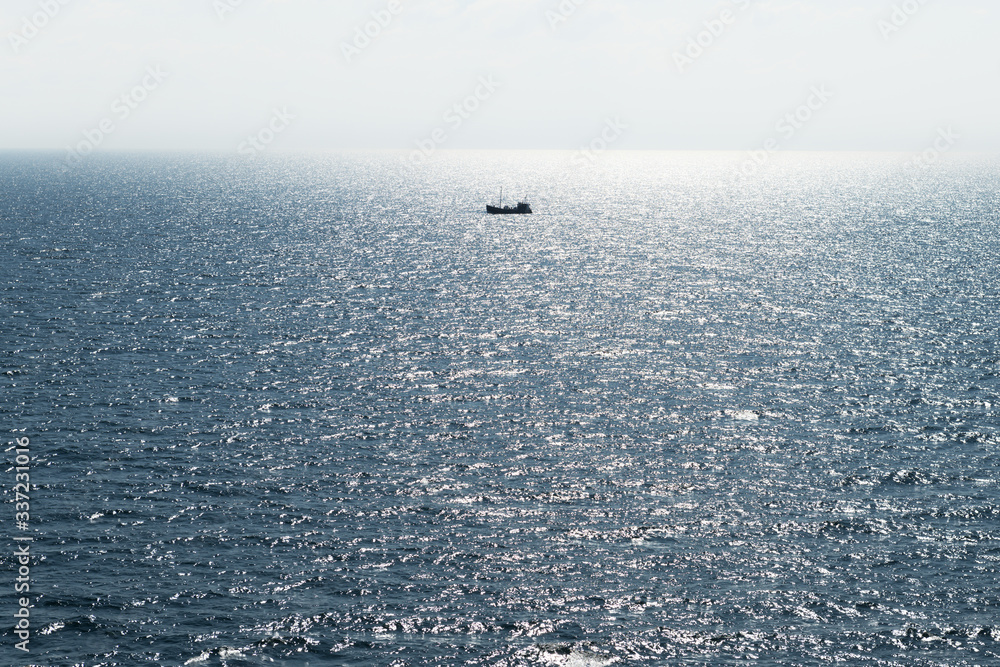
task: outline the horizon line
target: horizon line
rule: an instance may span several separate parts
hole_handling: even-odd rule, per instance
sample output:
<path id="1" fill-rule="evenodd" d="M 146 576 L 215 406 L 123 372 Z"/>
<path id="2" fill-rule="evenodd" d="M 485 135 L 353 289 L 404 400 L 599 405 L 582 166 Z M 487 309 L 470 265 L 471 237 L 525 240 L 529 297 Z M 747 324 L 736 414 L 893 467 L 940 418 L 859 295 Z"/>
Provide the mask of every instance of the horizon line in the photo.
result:
<path id="1" fill-rule="evenodd" d="M 206 154 L 227 155 L 252 159 L 259 156 L 240 155 L 237 151 L 213 148 L 123 148 L 119 149 L 103 149 L 88 153 L 87 158 L 99 155 L 146 153 L 191 154 Z M 324 149 L 271 149 L 261 155 L 322 155 L 357 152 L 402 153 L 414 152 L 412 148 L 378 148 L 347 147 Z M 762 150 L 754 148 L 605 148 L 601 153 L 751 153 Z M 904 149 L 823 148 L 781 149 L 770 151 L 771 155 L 806 153 L 859 153 L 882 154 L 910 154 L 923 152 L 919 150 Z M 482 152 L 536 152 L 569 153 L 580 152 L 579 148 L 463 148 L 439 148 L 436 153 Z M 63 154 L 68 148 L 0 148 L 0 154 L 18 153 Z M 945 152 L 950 155 L 1000 155 L 1000 149 L 967 150 L 955 149 Z"/>

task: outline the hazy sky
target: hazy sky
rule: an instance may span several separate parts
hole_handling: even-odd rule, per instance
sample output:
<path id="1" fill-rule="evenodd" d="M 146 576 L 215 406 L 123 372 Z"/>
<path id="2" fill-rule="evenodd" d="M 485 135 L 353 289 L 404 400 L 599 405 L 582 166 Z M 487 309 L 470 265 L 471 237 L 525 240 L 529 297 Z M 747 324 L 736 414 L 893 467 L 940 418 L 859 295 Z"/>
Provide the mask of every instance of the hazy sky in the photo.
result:
<path id="1" fill-rule="evenodd" d="M 60 149 L 91 140 L 102 149 L 203 149 L 252 152 L 250 137 L 266 150 L 326 150 L 348 148 L 532 148 L 578 149 L 603 135 L 613 149 L 756 149 L 768 142 L 780 149 L 856 149 L 920 151 L 947 132 L 956 150 L 1000 151 L 1000 4 L 995 0 L 737 0 L 722 3 L 686 0 L 2 0 L 0 149 Z"/>

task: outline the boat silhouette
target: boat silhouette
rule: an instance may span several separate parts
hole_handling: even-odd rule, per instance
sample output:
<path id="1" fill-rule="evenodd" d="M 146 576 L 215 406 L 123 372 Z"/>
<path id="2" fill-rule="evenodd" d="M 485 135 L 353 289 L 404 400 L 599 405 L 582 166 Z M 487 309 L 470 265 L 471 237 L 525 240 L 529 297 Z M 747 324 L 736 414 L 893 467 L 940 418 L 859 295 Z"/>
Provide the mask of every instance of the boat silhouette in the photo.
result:
<path id="1" fill-rule="evenodd" d="M 504 207 L 502 201 L 502 189 L 501 187 L 499 206 L 486 205 L 487 214 L 533 214 L 529 203 L 525 202 L 518 202 L 516 206 L 508 206 Z"/>

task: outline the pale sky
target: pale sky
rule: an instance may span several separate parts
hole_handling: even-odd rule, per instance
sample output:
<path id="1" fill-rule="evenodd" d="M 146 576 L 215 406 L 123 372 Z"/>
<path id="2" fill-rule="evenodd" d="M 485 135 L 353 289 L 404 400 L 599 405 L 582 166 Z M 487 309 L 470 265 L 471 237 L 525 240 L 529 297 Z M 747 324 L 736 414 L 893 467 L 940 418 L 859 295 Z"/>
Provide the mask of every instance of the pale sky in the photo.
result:
<path id="1" fill-rule="evenodd" d="M 0 149 L 63 149 L 92 138 L 101 150 L 162 149 L 240 151 L 252 136 L 267 150 L 291 151 L 363 148 L 528 148 L 577 150 L 604 134 L 612 149 L 755 149 L 770 141 L 785 150 L 923 150 L 948 131 L 959 151 L 1000 151 L 1000 4 L 995 0 L 683 0 L 4 0 L 0 6 L 0 84 Z M 355 41 L 367 25 L 374 38 Z"/>

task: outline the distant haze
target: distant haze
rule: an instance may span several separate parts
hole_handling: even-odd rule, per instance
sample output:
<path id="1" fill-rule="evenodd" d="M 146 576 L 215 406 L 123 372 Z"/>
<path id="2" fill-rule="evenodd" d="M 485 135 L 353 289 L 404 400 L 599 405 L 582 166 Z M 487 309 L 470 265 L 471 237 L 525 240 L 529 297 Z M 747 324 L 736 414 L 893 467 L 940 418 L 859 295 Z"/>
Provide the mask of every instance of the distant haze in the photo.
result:
<path id="1" fill-rule="evenodd" d="M 5 0 L 0 7 L 0 77 L 4 93 L 0 113 L 0 149 L 208 150 L 238 153 L 379 148 L 433 151 L 454 148 L 519 148 L 576 149 L 593 144 L 615 149 L 860 150 L 922 151 L 949 136 L 949 148 L 965 151 L 1000 151 L 1000 49 L 1000 4 L 993 0 L 736 0 L 724 3 L 674 0 Z"/>

